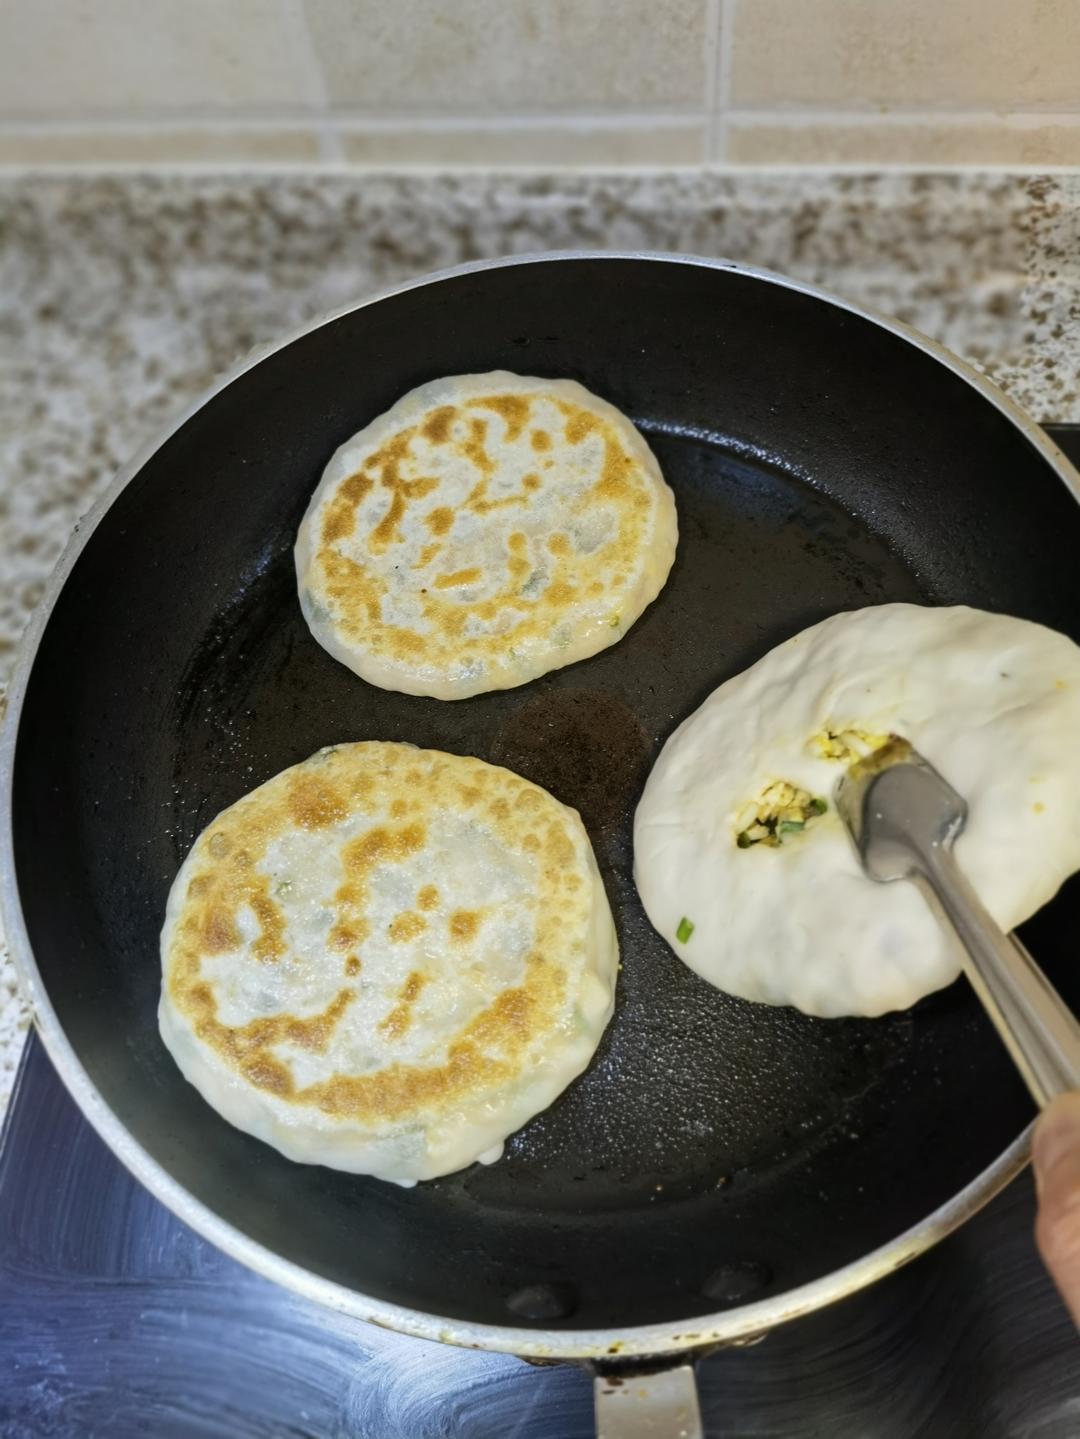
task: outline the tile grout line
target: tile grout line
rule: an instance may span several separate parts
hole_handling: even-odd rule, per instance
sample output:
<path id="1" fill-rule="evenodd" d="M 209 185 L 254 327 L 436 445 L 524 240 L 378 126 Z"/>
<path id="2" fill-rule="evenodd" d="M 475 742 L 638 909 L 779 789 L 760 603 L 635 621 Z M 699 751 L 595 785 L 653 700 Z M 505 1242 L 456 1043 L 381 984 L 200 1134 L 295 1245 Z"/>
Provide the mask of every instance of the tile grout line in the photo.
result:
<path id="1" fill-rule="evenodd" d="M 714 162 L 714 134 L 717 121 L 717 95 L 721 17 L 720 13 L 722 0 L 705 0 L 703 54 L 704 72 L 704 121 L 702 139 L 702 164 L 707 167 Z"/>
<path id="2" fill-rule="evenodd" d="M 655 107 L 508 111 L 406 108 L 395 109 L 340 106 L 331 109 L 321 77 L 313 75 L 307 104 L 276 108 L 254 106 L 243 110 L 179 107 L 152 114 L 83 110 L 76 114 L 57 112 L 0 112 L 0 133 L 31 129 L 80 129 L 277 126 L 313 128 L 322 117 L 332 124 L 364 124 L 376 128 L 401 128 L 411 125 L 437 127 L 524 127 L 586 122 L 644 125 L 701 122 L 701 108 Z M 988 108 L 944 103 L 904 106 L 827 108 L 804 103 L 782 106 L 731 105 L 730 55 L 726 54 L 722 36 L 716 45 L 718 74 L 707 75 L 705 105 L 741 122 L 901 123 L 905 120 L 977 121 L 983 123 L 1021 118 L 1032 123 L 1080 123 L 1080 106 L 1064 109 L 1019 106 Z M 734 10 L 735 0 L 705 0 L 710 11 Z M 313 73 L 318 62 L 311 56 Z"/>
<path id="3" fill-rule="evenodd" d="M 344 147 L 338 128 L 332 123 L 326 78 L 313 41 L 303 0 L 282 0 L 285 20 L 295 36 L 298 54 L 306 74 L 306 86 L 313 109 L 313 114 L 309 123 L 314 129 L 317 138 L 320 160 L 330 162 L 344 160 Z"/>
<path id="4" fill-rule="evenodd" d="M 736 0 L 718 0 L 718 16 L 719 36 L 717 50 L 717 63 L 712 112 L 710 118 L 710 163 L 721 165 L 726 163 L 728 155 L 728 124 L 731 105 Z"/>
<path id="5" fill-rule="evenodd" d="M 214 130 L 317 129 L 322 118 L 334 125 L 393 131 L 404 129 L 558 129 L 582 126 L 601 128 L 668 128 L 701 122 L 701 110 L 575 110 L 513 113 L 413 111 L 387 112 L 341 109 L 324 116 L 316 108 L 254 113 L 195 113 L 183 109 L 151 116 L 85 114 L 77 118 L 55 115 L 41 117 L 0 115 L 0 136 L 33 133 L 156 131 L 184 128 Z M 850 126 L 865 125 L 886 127 L 905 123 L 1054 124 L 1069 126 L 1080 124 L 1080 110 L 935 109 L 931 107 L 882 110 L 726 107 L 726 117 L 741 124 L 823 123 Z"/>
<path id="6" fill-rule="evenodd" d="M 66 177 L 133 177 L 180 176 L 197 180 L 251 176 L 330 177 L 372 176 L 421 178 L 438 181 L 460 176 L 494 178 L 543 176 L 574 182 L 639 176 L 650 179 L 724 174 L 739 178 L 782 178 L 786 180 L 840 176 L 865 179 L 884 175 L 904 177 L 942 176 L 1076 179 L 1079 168 L 1072 164 L 1022 161 L 902 161 L 892 160 L 734 161 L 708 166 L 695 162 L 652 162 L 594 161 L 584 164 L 538 160 L 506 162 L 360 161 L 347 159 L 321 160 L 251 159 L 41 161 L 23 162 L 0 159 L 0 182 L 21 181 L 43 175 Z"/>
<path id="7" fill-rule="evenodd" d="M 805 126 L 817 124 L 831 125 L 840 128 L 886 128 L 908 124 L 943 124 L 954 128 L 968 124 L 1013 126 L 1017 128 L 1051 125 L 1070 127 L 1080 124 L 1080 110 L 1057 111 L 1039 110 L 937 109 L 929 108 L 891 109 L 887 111 L 854 109 L 834 110 L 794 107 L 786 109 L 733 108 L 728 111 L 729 120 L 742 126 L 791 125 Z"/>
<path id="8" fill-rule="evenodd" d="M 702 110 L 615 110 L 607 111 L 568 111 L 545 113 L 500 114 L 488 112 L 443 114 L 436 112 L 373 113 L 342 110 L 322 116 L 317 110 L 251 115 L 227 114 L 219 115 L 195 114 L 185 111 L 151 117 L 111 116 L 72 118 L 63 117 L 0 119 L 0 136 L 25 134 L 152 133 L 184 129 L 241 133 L 265 130 L 318 130 L 320 120 L 326 118 L 331 128 L 352 128 L 378 132 L 399 132 L 403 130 L 458 131 L 472 130 L 502 132 L 507 130 L 634 129 L 674 128 L 702 123 Z"/>

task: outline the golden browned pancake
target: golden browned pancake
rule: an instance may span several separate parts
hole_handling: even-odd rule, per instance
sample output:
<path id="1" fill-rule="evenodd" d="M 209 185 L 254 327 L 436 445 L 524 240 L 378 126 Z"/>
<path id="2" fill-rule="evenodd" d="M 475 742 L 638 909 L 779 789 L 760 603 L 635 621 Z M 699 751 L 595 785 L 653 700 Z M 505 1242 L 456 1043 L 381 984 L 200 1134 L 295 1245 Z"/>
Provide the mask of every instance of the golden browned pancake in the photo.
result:
<path id="1" fill-rule="evenodd" d="M 673 497 L 646 442 L 623 414 L 573 381 L 537 379 L 496 372 L 443 378 L 412 391 L 338 450 L 325 471 L 298 533 L 296 559 L 301 606 L 315 637 L 329 652 L 364 678 L 385 688 L 451 700 L 516 685 L 588 656 L 618 641 L 663 587 L 675 555 L 677 524 Z"/>
<path id="2" fill-rule="evenodd" d="M 588 1063 L 611 1013 L 618 953 L 611 915 L 587 835 L 578 816 L 536 785 L 482 761 L 390 743 L 368 742 L 327 749 L 270 780 L 223 812 L 196 841 L 171 890 L 162 937 L 163 984 L 159 1018 L 163 1038 L 186 1076 L 224 1117 L 295 1159 L 410 1183 L 498 1157 L 503 1139 L 551 1102 Z"/>

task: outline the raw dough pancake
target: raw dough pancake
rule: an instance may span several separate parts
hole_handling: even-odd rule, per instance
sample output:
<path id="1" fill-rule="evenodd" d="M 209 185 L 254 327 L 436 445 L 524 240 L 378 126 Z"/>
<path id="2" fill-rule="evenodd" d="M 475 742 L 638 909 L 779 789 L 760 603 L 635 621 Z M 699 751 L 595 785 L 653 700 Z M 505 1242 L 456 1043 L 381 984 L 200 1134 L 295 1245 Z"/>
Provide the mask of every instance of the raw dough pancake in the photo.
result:
<path id="1" fill-rule="evenodd" d="M 406 1185 L 499 1157 L 504 1139 L 552 1101 L 587 1066 L 611 1014 L 618 955 L 611 913 L 588 838 L 577 814 L 525 779 L 481 761 L 391 743 L 367 742 L 328 748 L 270 780 L 220 814 L 198 838 L 172 886 L 162 937 L 161 1034 L 184 1074 L 223 1117 L 294 1159 L 374 1175 Z"/>
<path id="2" fill-rule="evenodd" d="M 373 685 L 451 700 L 517 685 L 596 653 L 618 641 L 662 588 L 673 562 L 678 535 L 674 499 L 645 440 L 622 413 L 571 380 L 545 380 L 495 372 L 443 378 L 411 391 L 338 450 L 324 472 L 299 531 L 295 553 L 301 607 L 314 636 L 330 653 Z"/>
<path id="3" fill-rule="evenodd" d="M 909 883 L 876 884 L 864 874 L 832 800 L 843 767 L 895 734 L 908 739 L 968 801 L 970 819 L 955 848 L 960 863 L 999 925 L 1008 931 L 1036 912 L 1080 864 L 1080 649 L 1067 637 L 1027 621 L 973 610 L 893 604 L 837 615 L 789 640 L 718 689 L 669 739 L 647 783 L 635 820 L 635 879 L 651 921 L 683 961 L 709 982 L 744 999 L 794 1005 L 812 1016 L 873 1015 L 904 1008 L 958 977 L 960 959 L 916 887 Z"/>

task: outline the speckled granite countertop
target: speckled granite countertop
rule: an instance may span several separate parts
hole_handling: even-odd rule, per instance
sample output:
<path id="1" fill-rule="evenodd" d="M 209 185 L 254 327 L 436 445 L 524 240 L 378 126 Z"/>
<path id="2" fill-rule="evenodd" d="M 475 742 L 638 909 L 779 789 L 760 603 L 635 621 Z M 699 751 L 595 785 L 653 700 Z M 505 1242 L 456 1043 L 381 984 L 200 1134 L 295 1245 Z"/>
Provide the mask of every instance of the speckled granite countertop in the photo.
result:
<path id="1" fill-rule="evenodd" d="M 677 250 L 729 257 L 802 277 L 902 318 L 980 365 L 1039 419 L 1080 421 L 1080 176 L 1045 178 L 957 175 L 855 177 L 826 175 L 411 177 L 291 174 L 282 176 L 22 177 L 0 180 L 0 687 L 6 682 L 20 634 L 70 530 L 123 462 L 249 348 L 370 291 L 424 271 L 485 256 L 557 248 Z M 0 949 L 0 1114 L 5 1106 L 28 1021 L 6 954 Z"/>

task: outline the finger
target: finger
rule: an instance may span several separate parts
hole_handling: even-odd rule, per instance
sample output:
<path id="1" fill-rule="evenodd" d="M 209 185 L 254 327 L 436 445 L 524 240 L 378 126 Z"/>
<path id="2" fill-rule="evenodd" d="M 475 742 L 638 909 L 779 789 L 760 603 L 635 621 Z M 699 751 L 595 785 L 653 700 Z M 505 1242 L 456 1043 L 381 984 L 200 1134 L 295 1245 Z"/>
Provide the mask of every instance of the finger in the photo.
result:
<path id="1" fill-rule="evenodd" d="M 1033 1159 L 1039 1206 L 1036 1227 L 1036 1239 L 1041 1255 L 1076 1323 L 1080 1326 L 1080 1092 L 1057 1097 L 1046 1109 L 1037 1124 L 1033 1144 Z"/>

